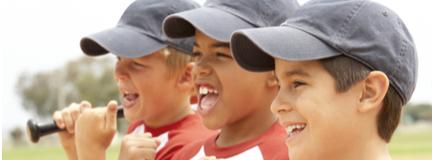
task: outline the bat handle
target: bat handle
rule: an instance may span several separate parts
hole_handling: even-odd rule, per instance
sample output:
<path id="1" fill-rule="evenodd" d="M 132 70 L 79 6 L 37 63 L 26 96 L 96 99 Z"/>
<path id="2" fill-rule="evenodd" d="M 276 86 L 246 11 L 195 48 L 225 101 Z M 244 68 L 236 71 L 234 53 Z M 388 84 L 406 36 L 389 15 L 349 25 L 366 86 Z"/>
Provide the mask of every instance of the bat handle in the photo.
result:
<path id="1" fill-rule="evenodd" d="M 55 120 L 53 123 L 49 123 L 41 124 L 31 119 L 29 119 L 27 123 L 27 133 L 29 138 L 33 143 L 37 143 L 39 141 L 40 137 L 53 133 L 66 130 L 67 129 L 62 129 L 58 128 L 55 122 Z M 124 116 L 123 108 L 118 108 L 117 114 L 117 118 L 123 118 Z"/>

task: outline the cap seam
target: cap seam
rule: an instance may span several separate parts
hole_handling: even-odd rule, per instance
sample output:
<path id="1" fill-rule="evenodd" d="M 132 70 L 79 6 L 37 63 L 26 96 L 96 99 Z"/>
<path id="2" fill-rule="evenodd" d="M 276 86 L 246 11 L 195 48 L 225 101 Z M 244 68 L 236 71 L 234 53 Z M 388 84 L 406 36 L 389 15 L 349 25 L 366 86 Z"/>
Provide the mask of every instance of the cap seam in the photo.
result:
<path id="1" fill-rule="evenodd" d="M 176 7 L 179 2 L 180 1 L 176 0 L 175 2 L 171 4 L 170 9 L 170 11 L 168 15 L 166 16 L 164 17 L 167 17 L 169 15 L 176 13 L 177 9 L 176 11 L 177 7 Z"/>
<path id="2" fill-rule="evenodd" d="M 392 76 L 400 69 L 400 65 L 402 60 L 401 58 L 404 56 L 406 48 L 406 43 L 407 43 L 405 39 L 402 37 L 401 36 L 402 42 L 402 46 L 399 52 L 398 57 L 398 61 L 396 62 L 398 62 L 395 66 L 393 70 L 392 68 L 393 72 L 392 70 L 391 75 Z M 401 28 L 401 22 L 399 18 L 397 18 L 398 22 L 398 28 Z"/>
<path id="3" fill-rule="evenodd" d="M 267 13 L 271 10 L 270 3 L 269 1 L 265 1 L 266 4 L 264 9 L 263 9 L 261 13 L 262 13 L 263 17 L 263 20 L 266 20 L 262 22 L 264 23 L 262 24 L 264 25 L 271 25 L 269 24 L 268 23 L 269 17 L 269 13 Z M 258 21 L 257 23 L 259 23 Z"/>
<path id="4" fill-rule="evenodd" d="M 243 16 L 239 15 L 234 12 L 233 11 L 231 8 L 220 6 L 207 6 L 205 7 L 212 8 L 224 11 L 229 13 L 230 14 L 231 14 L 245 21 L 255 27 L 260 27 L 254 23 L 250 21 L 246 18 Z"/>
<path id="5" fill-rule="evenodd" d="M 402 62 L 402 58 L 405 56 L 406 52 L 407 44 L 407 40 L 403 37 L 401 37 L 402 41 L 402 46 L 399 52 L 398 56 L 397 65 L 396 64 L 393 70 L 389 76 L 395 81 L 394 78 L 395 73 L 396 73 L 400 70 Z M 393 84 L 398 93 L 401 97 L 403 101 L 404 104 L 408 103 L 407 102 L 407 98 L 400 89 L 401 87 L 397 84 Z M 401 29 L 402 29 L 402 23 L 401 19 L 397 16 L 398 28 Z"/>
<path id="6" fill-rule="evenodd" d="M 340 48 L 340 46 L 345 37 L 346 37 L 349 26 L 349 25 L 356 16 L 359 11 L 360 11 L 362 7 L 367 1 L 359 1 L 357 5 L 351 10 L 349 15 L 346 17 L 344 25 L 343 25 L 337 33 L 335 37 L 331 40 L 334 43 L 330 45 L 332 45 L 336 48 L 338 48 L 341 50 L 345 50 L 342 48 Z"/>

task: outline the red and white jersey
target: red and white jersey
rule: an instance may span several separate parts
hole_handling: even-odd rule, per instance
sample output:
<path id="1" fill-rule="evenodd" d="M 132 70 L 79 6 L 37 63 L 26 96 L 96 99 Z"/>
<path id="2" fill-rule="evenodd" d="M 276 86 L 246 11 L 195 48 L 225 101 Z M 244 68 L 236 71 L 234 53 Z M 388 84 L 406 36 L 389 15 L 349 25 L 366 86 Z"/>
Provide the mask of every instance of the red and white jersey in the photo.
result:
<path id="1" fill-rule="evenodd" d="M 207 138 L 218 133 L 220 131 L 212 131 L 207 129 L 203 124 L 201 118 L 198 114 L 189 114 L 189 115 L 178 121 L 174 123 L 164 126 L 156 128 L 151 128 L 144 125 L 144 121 L 132 122 L 129 126 L 126 134 L 140 134 L 146 132 L 150 132 L 154 137 L 158 137 L 161 141 L 160 145 L 157 149 L 156 160 L 168 160 L 172 158 L 174 154 L 187 144 L 194 141 Z"/>
<path id="2" fill-rule="evenodd" d="M 174 155 L 173 160 L 197 160 L 202 157 L 207 156 L 216 156 L 216 158 L 222 158 L 226 160 L 288 160 L 288 148 L 285 143 L 287 136 L 285 129 L 281 126 L 279 122 L 275 122 L 270 128 L 263 133 L 256 137 L 252 139 L 242 143 L 227 147 L 217 147 L 215 144 L 217 138 L 220 134 L 217 134 L 206 139 L 201 140 L 193 142 L 181 149 L 178 153 Z"/>

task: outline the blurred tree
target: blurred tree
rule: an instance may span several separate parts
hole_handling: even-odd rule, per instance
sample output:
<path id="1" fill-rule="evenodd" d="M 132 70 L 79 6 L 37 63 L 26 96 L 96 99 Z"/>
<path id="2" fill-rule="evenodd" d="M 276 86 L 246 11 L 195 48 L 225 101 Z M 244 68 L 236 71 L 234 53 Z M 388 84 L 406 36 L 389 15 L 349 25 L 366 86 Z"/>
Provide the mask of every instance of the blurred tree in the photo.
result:
<path id="1" fill-rule="evenodd" d="M 14 145 L 18 146 L 22 144 L 23 144 L 22 138 L 23 134 L 23 131 L 18 127 L 17 127 L 11 131 L 10 134 L 13 140 Z"/>
<path id="2" fill-rule="evenodd" d="M 16 90 L 21 98 L 23 107 L 27 110 L 34 112 L 41 118 L 50 118 L 54 112 L 68 106 L 70 103 L 74 102 L 78 103 L 84 100 L 89 101 L 93 107 L 104 106 L 111 100 L 115 100 L 120 103 L 120 95 L 115 81 L 113 77 L 114 58 L 110 57 L 100 57 L 95 58 L 86 56 L 76 60 L 68 62 L 65 66 L 55 70 L 37 73 L 33 75 L 25 72 L 21 74 L 16 85 Z M 118 126 L 121 128 L 126 128 L 124 127 Z"/>
<path id="3" fill-rule="evenodd" d="M 427 121 L 431 121 L 432 123 L 432 105 L 430 104 L 421 104 L 415 105 L 411 104 L 407 104 L 407 105 L 403 107 L 402 115 L 403 115 L 405 122 L 406 120 L 414 122 L 421 120 Z"/>

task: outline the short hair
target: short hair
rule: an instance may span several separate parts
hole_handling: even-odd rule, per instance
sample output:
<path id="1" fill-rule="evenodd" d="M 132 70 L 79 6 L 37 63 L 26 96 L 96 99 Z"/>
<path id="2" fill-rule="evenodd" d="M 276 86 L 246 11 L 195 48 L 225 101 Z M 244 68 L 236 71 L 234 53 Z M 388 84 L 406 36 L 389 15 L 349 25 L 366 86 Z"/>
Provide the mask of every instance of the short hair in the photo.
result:
<path id="1" fill-rule="evenodd" d="M 167 64 L 169 71 L 169 77 L 167 78 L 173 78 L 178 72 L 186 67 L 188 63 L 193 62 L 194 62 L 194 58 L 193 56 L 175 48 L 171 46 L 168 46 L 160 50 L 160 53 L 164 59 L 166 64 Z M 192 87 L 191 91 L 192 95 L 194 93 L 194 89 Z"/>
<path id="2" fill-rule="evenodd" d="M 193 56 L 190 55 L 171 46 L 168 46 L 160 50 L 160 52 L 164 59 L 169 69 L 169 77 L 171 78 L 178 71 L 185 68 L 187 64 L 194 61 L 194 60 Z"/>
<path id="3" fill-rule="evenodd" d="M 336 89 L 338 93 L 345 92 L 352 87 L 352 86 L 366 78 L 372 70 L 361 63 L 353 59 L 346 56 L 338 56 L 330 58 L 322 59 L 320 61 L 323 66 L 332 76 L 336 82 Z M 386 94 L 383 100 L 383 105 L 377 117 L 377 121 L 378 133 L 380 137 L 388 143 L 390 140 L 399 123 L 401 116 L 401 112 L 403 104 L 402 99 L 397 93 L 393 86 L 390 85 Z"/>

